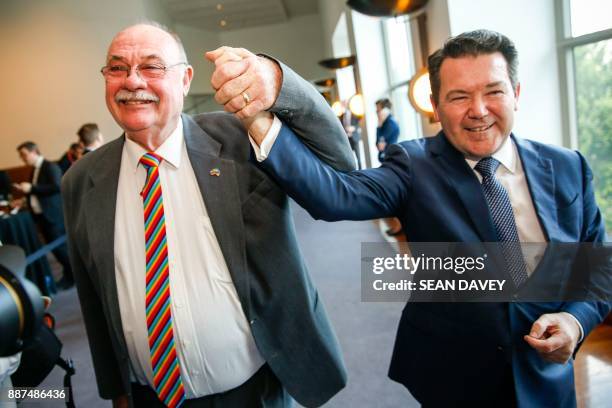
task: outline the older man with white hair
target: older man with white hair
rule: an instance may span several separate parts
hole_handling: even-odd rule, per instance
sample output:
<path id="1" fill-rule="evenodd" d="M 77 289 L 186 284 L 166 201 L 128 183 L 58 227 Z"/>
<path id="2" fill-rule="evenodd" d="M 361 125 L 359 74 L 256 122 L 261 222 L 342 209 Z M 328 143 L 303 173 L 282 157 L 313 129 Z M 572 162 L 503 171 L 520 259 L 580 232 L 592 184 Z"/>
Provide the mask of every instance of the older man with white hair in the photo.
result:
<path id="1" fill-rule="evenodd" d="M 119 32 L 111 42 L 102 72 L 105 80 L 107 107 L 125 134 L 83 157 L 64 177 L 62 186 L 70 252 L 101 397 L 114 400 L 115 406 L 260 407 L 290 407 L 292 397 L 305 406 L 320 406 L 344 386 L 346 376 L 337 340 L 297 247 L 287 195 L 264 173 L 252 164 L 245 126 L 233 115 L 221 112 L 192 116 L 180 114 L 194 74 L 178 37 L 157 24 L 139 24 Z M 248 53 L 233 64 L 222 64 L 241 78 L 240 96 L 233 102 L 243 120 L 266 108 L 294 124 L 307 140 L 312 136 L 318 156 L 336 168 L 347 171 L 354 167 L 349 145 L 336 117 L 324 104 L 314 103 L 299 111 L 292 108 L 292 101 L 308 94 L 308 100 L 322 101 L 316 90 L 285 66 L 269 58 Z M 315 124 L 306 121 L 315 116 L 320 120 Z"/>

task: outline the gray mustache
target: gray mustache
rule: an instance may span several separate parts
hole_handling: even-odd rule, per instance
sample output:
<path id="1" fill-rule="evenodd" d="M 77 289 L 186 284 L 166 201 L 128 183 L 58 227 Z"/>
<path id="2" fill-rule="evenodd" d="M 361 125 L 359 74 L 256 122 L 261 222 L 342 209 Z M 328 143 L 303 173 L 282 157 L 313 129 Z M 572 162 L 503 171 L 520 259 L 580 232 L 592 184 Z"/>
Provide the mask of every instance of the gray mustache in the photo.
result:
<path id="1" fill-rule="evenodd" d="M 125 90 L 121 90 L 114 96 L 115 102 L 140 101 L 146 101 L 159 102 L 159 98 L 152 94 L 145 91 L 136 91 L 134 92 Z"/>

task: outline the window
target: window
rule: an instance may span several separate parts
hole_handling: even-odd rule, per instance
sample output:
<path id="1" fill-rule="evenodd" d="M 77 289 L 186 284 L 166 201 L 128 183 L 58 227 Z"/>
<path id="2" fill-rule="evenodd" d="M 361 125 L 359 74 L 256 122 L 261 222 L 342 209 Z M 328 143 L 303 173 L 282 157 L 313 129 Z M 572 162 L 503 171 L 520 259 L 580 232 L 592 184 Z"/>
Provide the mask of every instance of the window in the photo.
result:
<path id="1" fill-rule="evenodd" d="M 565 87 L 562 91 L 567 101 L 564 111 L 566 133 L 565 142 L 569 147 L 578 148 L 587 159 L 593 171 L 595 195 L 606 224 L 607 235 L 612 235 L 612 21 L 609 17 L 612 13 L 612 3 L 606 0 L 565 0 L 559 12 L 560 50 L 560 65 Z"/>
<path id="2" fill-rule="evenodd" d="M 421 124 L 419 115 L 411 105 L 408 98 L 408 85 L 409 81 L 416 71 L 414 54 L 412 48 L 412 42 L 410 20 L 404 16 L 396 18 L 388 18 L 381 21 L 385 46 L 386 63 L 389 81 L 389 88 L 388 93 L 393 106 L 393 111 L 400 128 L 400 141 L 417 138 L 422 136 Z"/>

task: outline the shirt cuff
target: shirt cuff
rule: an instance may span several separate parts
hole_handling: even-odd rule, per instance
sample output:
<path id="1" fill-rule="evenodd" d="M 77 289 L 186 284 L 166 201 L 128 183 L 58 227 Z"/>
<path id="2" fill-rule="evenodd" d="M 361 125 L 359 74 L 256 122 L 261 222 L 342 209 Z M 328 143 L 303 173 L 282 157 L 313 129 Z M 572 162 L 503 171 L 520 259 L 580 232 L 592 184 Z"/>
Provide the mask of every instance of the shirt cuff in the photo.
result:
<path id="1" fill-rule="evenodd" d="M 266 134 L 260 146 L 258 146 L 253 139 L 249 132 L 249 139 L 254 151 L 257 161 L 260 162 L 264 161 L 268 156 L 278 135 L 280 132 L 283 123 L 279 120 L 275 114 L 273 114 L 273 121 L 272 125 Z"/>
<path id="2" fill-rule="evenodd" d="M 579 328 L 580 332 L 580 337 L 578 343 L 582 342 L 582 341 L 584 338 L 584 330 L 581 324 L 577 318 L 575 316 L 568 312 L 562 312 L 565 313 L 573 319 L 577 324 Z"/>

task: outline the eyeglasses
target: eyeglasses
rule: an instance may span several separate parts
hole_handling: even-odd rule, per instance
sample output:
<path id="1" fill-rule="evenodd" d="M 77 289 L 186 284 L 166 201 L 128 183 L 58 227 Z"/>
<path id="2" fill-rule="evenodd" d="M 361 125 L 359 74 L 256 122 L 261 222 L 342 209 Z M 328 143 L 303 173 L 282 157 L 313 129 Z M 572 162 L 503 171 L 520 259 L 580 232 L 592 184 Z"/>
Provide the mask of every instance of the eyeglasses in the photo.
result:
<path id="1" fill-rule="evenodd" d="M 185 62 L 180 62 L 175 64 L 167 66 L 159 63 L 153 63 L 139 64 L 134 67 L 136 72 L 139 77 L 145 80 L 156 79 L 162 78 L 166 75 L 167 71 L 177 66 L 188 64 Z M 113 80 L 126 79 L 130 74 L 132 70 L 132 66 L 123 64 L 117 64 L 112 64 L 102 67 L 100 73 L 108 80 Z"/>

